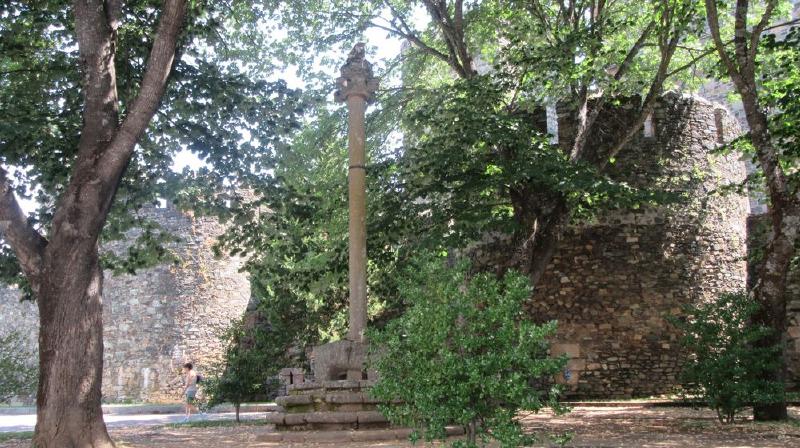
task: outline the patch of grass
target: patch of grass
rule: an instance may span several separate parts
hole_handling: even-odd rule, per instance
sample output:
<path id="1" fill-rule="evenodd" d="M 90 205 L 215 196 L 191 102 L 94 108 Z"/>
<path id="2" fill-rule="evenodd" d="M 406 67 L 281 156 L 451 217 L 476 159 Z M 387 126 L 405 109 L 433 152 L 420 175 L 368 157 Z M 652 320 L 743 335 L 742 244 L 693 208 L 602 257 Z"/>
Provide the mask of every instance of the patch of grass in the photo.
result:
<path id="1" fill-rule="evenodd" d="M 0 442 L 3 442 L 13 440 L 23 440 L 32 439 L 34 432 L 32 431 L 21 431 L 17 432 L 8 432 L 0 433 Z"/>
<path id="2" fill-rule="evenodd" d="M 238 423 L 232 420 L 201 420 L 168 424 L 163 426 L 166 428 L 199 428 L 222 427 L 256 426 L 266 425 L 266 420 L 258 419 L 260 420 L 243 420 Z"/>

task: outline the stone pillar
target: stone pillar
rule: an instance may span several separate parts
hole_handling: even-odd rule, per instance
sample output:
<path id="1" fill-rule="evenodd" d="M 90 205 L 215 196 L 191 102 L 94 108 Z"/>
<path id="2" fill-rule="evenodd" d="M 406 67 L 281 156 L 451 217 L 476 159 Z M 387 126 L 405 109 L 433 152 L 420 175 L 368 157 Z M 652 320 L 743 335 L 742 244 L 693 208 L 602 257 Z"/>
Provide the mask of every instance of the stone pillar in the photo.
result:
<path id="1" fill-rule="evenodd" d="M 367 103 L 374 101 L 374 95 L 379 82 L 373 76 L 371 64 L 364 59 L 364 44 L 359 43 L 352 50 L 345 65 L 341 69 L 341 75 L 337 81 L 336 102 L 346 102 L 349 114 L 348 125 L 349 160 L 348 181 L 349 223 L 349 322 L 348 339 L 354 342 L 363 343 L 367 320 L 366 269 L 367 264 L 366 245 L 366 195 L 365 114 Z"/>

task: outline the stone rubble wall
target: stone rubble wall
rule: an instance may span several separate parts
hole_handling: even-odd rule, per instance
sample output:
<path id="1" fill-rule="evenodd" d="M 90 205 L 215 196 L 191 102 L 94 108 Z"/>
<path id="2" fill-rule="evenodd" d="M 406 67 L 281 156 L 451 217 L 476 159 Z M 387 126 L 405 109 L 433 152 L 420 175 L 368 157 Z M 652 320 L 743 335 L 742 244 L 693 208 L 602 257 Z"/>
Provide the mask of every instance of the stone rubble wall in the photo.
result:
<path id="1" fill-rule="evenodd" d="M 572 396 L 587 398 L 632 397 L 672 393 L 685 355 L 680 347 L 678 331 L 668 322 L 668 316 L 680 314 L 681 304 L 713 299 L 723 292 L 741 290 L 746 286 L 746 221 L 749 211 L 747 198 L 736 194 L 706 196 L 721 185 L 744 179 L 745 167 L 736 155 L 713 154 L 712 150 L 738 135 L 739 129 L 734 118 L 721 108 L 700 98 L 668 94 L 662 99 L 653 116 L 655 136 L 638 138 L 620 153 L 611 175 L 639 186 L 666 185 L 689 194 L 688 202 L 655 208 L 607 213 L 593 221 L 571 228 L 559 246 L 529 305 L 529 313 L 537 321 L 557 320 L 560 328 L 552 350 L 554 354 L 566 354 L 570 359 L 567 370 L 560 379 Z M 618 120 L 625 120 L 627 111 L 623 109 L 609 114 Z M 568 124 L 559 124 L 560 133 L 569 133 Z"/>
<path id="2" fill-rule="evenodd" d="M 223 348 L 219 336 L 236 320 L 243 316 L 250 300 L 250 284 L 247 274 L 239 272 L 245 260 L 237 257 L 215 258 L 211 248 L 225 227 L 212 218 L 193 218 L 169 205 L 165 208 L 144 209 L 141 213 L 179 238 L 179 242 L 167 245 L 178 257 L 177 265 L 162 265 L 137 271 L 136 275 L 113 275 L 108 270 L 104 274 L 104 352 L 103 399 L 107 402 L 172 402 L 181 400 L 180 368 L 186 362 L 193 362 L 200 373 L 207 371 L 221 358 Z M 35 347 L 38 331 L 36 304 L 19 302 L 19 291 L 12 288 L 2 288 L 0 295 L 0 329 L 14 329 L 28 335 Z M 130 244 L 123 241 L 107 244 L 103 249 L 120 253 Z M 138 231 L 130 231 L 128 241 L 136 238 Z"/>

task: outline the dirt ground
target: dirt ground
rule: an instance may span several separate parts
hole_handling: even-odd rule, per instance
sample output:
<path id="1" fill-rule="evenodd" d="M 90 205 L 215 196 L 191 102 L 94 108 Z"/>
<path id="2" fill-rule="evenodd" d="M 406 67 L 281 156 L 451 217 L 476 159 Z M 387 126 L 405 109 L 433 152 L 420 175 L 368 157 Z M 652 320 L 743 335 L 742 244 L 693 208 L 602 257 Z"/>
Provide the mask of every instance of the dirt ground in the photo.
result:
<path id="1" fill-rule="evenodd" d="M 557 416 L 547 413 L 522 416 L 525 427 L 541 435 L 571 433 L 574 438 L 564 446 L 575 447 L 692 447 L 720 447 L 737 448 L 746 447 L 771 448 L 800 447 L 800 408 L 791 408 L 792 422 L 777 424 L 752 423 L 746 414 L 742 422 L 732 425 L 720 425 L 711 411 L 682 408 L 646 408 L 639 404 L 619 407 L 575 407 L 569 415 Z M 412 447 L 410 443 L 402 441 L 376 442 L 352 442 L 343 440 L 335 434 L 307 433 L 306 437 L 317 440 L 313 443 L 301 442 L 273 441 L 275 434 L 271 426 L 248 426 L 232 427 L 158 427 L 119 429 L 110 432 L 121 448 L 198 448 L 247 447 L 262 448 L 285 447 L 342 447 L 365 448 Z M 29 446 L 30 441 L 8 441 L 0 444 L 1 448 L 20 448 Z M 304 434 L 296 433 L 294 438 L 302 438 Z M 544 443 L 538 446 L 555 446 Z"/>

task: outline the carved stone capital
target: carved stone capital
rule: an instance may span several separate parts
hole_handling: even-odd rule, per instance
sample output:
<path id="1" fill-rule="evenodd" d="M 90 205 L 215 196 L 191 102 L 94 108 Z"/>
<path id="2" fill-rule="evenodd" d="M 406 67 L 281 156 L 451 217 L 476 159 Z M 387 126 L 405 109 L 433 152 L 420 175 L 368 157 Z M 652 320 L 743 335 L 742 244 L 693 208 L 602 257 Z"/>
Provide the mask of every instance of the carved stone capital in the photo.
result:
<path id="1" fill-rule="evenodd" d="M 354 96 L 359 96 L 369 103 L 375 101 L 375 93 L 378 88 L 379 83 L 378 79 L 373 76 L 372 65 L 364 59 L 364 44 L 356 44 L 349 56 L 346 63 L 341 67 L 340 76 L 336 81 L 337 89 L 334 96 L 337 102 L 346 102 L 349 97 Z"/>

